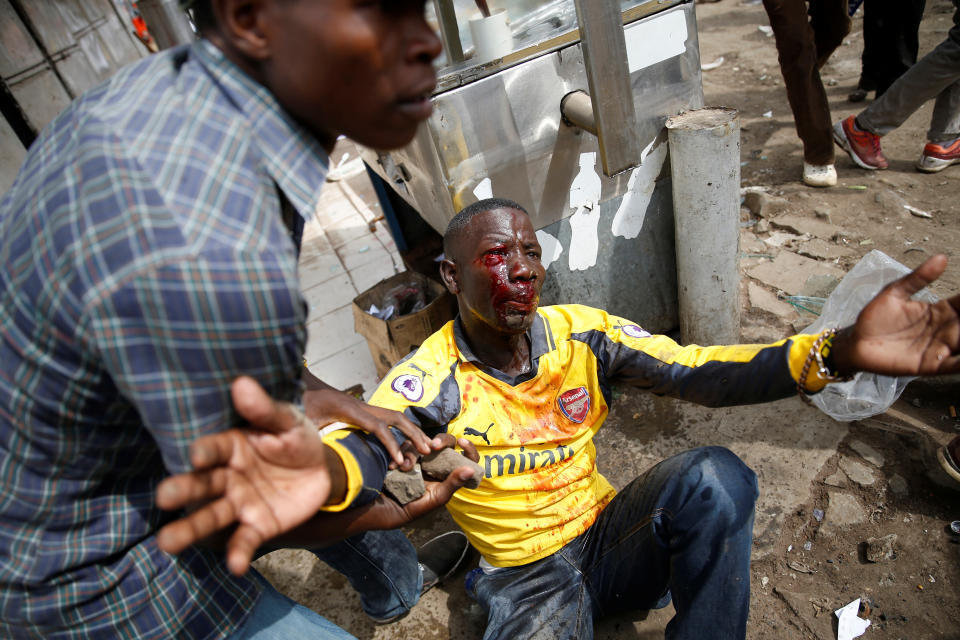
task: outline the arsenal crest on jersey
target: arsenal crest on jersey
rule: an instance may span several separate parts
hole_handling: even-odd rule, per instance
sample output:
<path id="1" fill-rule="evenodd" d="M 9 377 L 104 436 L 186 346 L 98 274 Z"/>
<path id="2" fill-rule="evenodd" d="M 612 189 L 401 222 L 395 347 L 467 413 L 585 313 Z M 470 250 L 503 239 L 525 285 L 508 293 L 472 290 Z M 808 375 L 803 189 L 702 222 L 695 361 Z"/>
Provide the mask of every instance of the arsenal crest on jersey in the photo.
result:
<path id="1" fill-rule="evenodd" d="M 573 422 L 582 423 L 589 411 L 590 407 L 590 397 L 589 393 L 585 387 L 582 386 L 577 388 L 568 390 L 559 395 L 557 401 L 560 408 L 564 415 Z"/>

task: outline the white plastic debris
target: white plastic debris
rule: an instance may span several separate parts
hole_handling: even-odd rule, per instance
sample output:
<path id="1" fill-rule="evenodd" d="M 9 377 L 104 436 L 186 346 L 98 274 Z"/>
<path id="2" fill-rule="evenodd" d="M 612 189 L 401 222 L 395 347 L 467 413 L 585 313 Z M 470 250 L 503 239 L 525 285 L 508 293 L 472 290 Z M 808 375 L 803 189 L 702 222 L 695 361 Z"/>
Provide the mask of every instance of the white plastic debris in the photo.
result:
<path id="1" fill-rule="evenodd" d="M 860 605 L 860 597 L 853 601 L 841 608 L 834 611 L 838 618 L 837 640 L 851 640 L 862 635 L 872 621 L 861 618 L 857 615 Z"/>
<path id="2" fill-rule="evenodd" d="M 762 117 L 767 118 L 771 118 L 773 117 L 773 113 L 771 109 L 770 111 L 767 111 L 762 114 Z"/>
<path id="3" fill-rule="evenodd" d="M 908 204 L 905 204 L 902 206 L 912 214 L 918 217 L 932 219 L 933 216 L 928 212 Z"/>
<path id="4" fill-rule="evenodd" d="M 758 30 L 768 37 L 773 37 L 773 30 L 771 26 L 763 25 L 759 25 Z"/>
<path id="5" fill-rule="evenodd" d="M 720 56 L 713 61 L 709 63 L 701 64 L 701 71 L 707 71 L 715 69 L 721 66 L 724 62 L 724 56 Z"/>

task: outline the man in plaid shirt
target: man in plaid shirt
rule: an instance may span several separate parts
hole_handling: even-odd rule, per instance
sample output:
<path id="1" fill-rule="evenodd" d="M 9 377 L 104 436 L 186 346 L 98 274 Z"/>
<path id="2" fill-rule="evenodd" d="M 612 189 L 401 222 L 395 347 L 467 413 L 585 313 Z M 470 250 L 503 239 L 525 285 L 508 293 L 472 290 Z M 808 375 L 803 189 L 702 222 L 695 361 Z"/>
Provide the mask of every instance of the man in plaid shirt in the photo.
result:
<path id="1" fill-rule="evenodd" d="M 192 546 L 176 557 L 159 548 L 156 532 L 170 517 L 153 504 L 156 487 L 165 476 L 191 469 L 189 443 L 247 420 L 266 428 L 291 417 L 277 401 L 299 402 L 303 386 L 306 305 L 298 289 L 297 257 L 302 218 L 312 215 L 328 166 L 327 155 L 341 133 L 374 148 L 405 145 L 428 114 L 435 76 L 432 64 L 442 45 L 424 20 L 424 0 L 364 3 L 342 0 L 211 0 L 194 4 L 202 40 L 137 62 L 75 101 L 35 141 L 13 186 L 0 205 L 0 636 L 51 638 L 121 637 L 156 638 L 253 637 L 270 609 L 295 610 L 260 577 L 231 575 L 219 552 Z M 298 450 L 321 452 L 314 482 L 299 482 L 289 493 L 302 505 L 334 511 L 374 498 L 376 489 L 349 485 L 344 467 L 351 448 L 366 446 L 360 436 L 325 443 L 305 428 Z M 350 421 L 377 433 L 389 450 L 375 458 L 378 468 L 403 458 L 387 425 L 397 425 L 426 453 L 430 442 L 400 415 L 373 409 L 330 390 L 311 397 L 315 417 Z M 344 633 L 305 609 L 280 635 L 322 630 L 333 638 Z M 360 531 L 364 521 L 342 530 L 334 513 L 305 538 L 315 545 L 326 532 Z M 423 509 L 441 503 L 462 481 L 454 476 L 422 501 Z M 279 509 L 263 519 L 263 537 L 291 524 Z M 384 525 L 375 508 L 366 512 L 367 524 Z M 276 413 L 258 414 L 259 398 Z"/>

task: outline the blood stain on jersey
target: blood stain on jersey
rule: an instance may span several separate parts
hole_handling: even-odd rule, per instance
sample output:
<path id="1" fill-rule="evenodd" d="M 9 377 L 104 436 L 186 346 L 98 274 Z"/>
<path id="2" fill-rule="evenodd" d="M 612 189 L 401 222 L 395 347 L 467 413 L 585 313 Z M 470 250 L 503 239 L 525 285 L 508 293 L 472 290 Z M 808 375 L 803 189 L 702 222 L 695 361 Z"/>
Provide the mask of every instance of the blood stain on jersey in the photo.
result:
<path id="1" fill-rule="evenodd" d="M 557 401 L 560 408 L 564 415 L 573 422 L 582 423 L 588 414 L 590 407 L 590 397 L 589 393 L 585 387 L 580 387 L 568 390 L 559 395 Z"/>
<path id="2" fill-rule="evenodd" d="M 391 388 L 396 392 L 400 394 L 407 400 L 411 402 L 417 402 L 423 397 L 423 387 L 421 379 L 415 375 L 407 374 L 396 377 L 391 384 Z"/>

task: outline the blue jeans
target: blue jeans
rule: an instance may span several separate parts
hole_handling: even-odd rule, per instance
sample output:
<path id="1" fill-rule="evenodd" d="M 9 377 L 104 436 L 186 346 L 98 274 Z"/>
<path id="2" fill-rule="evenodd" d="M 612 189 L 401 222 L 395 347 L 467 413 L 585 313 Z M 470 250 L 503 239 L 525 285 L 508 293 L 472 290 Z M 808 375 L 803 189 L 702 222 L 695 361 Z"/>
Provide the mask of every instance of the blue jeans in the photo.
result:
<path id="1" fill-rule="evenodd" d="M 280 593 L 264 578 L 251 569 L 263 586 L 262 592 L 254 607 L 244 624 L 230 636 L 230 640 L 286 640 L 292 638 L 309 638 L 319 640 L 357 640 L 354 636 L 346 632 L 308 608 L 298 604 Z"/>
<path id="2" fill-rule="evenodd" d="M 324 548 L 309 550 L 320 559 L 345 576 L 360 596 L 363 610 L 373 619 L 380 621 L 404 615 L 416 604 L 420 596 L 423 578 L 418 562 L 415 548 L 400 530 L 369 531 Z"/>
<path id="3" fill-rule="evenodd" d="M 526 565 L 502 569 L 486 575 L 478 568 L 467 576 L 467 590 L 488 610 L 488 623 L 483 640 L 537 638 L 582 640 L 593 637 L 593 619 L 609 614 L 667 606 L 671 595 L 677 612 L 666 628 L 666 639 L 744 639 L 749 606 L 749 569 L 755 501 L 758 495 L 756 475 L 734 454 L 721 446 L 694 449 L 665 460 L 634 481 L 613 499 L 590 529 L 547 558 Z"/>

